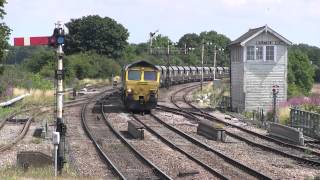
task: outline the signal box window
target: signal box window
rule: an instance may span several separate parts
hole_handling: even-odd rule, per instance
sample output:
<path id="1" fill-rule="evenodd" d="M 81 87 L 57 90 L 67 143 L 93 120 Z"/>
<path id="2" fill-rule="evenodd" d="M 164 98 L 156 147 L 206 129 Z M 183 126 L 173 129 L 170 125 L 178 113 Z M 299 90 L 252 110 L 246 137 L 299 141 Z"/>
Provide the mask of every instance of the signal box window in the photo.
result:
<path id="1" fill-rule="evenodd" d="M 263 60 L 263 47 L 261 46 L 256 46 L 255 51 L 256 49 L 256 60 Z"/>
<path id="2" fill-rule="evenodd" d="M 144 74 L 144 80 L 149 81 L 155 81 L 157 77 L 157 76 L 156 72 L 152 71 L 145 71 Z"/>
<path id="3" fill-rule="evenodd" d="M 140 80 L 141 79 L 141 75 L 140 71 L 136 71 L 132 70 L 128 72 L 128 80 Z"/>
<path id="4" fill-rule="evenodd" d="M 274 60 L 274 46 L 266 46 L 266 60 Z"/>
<path id="5" fill-rule="evenodd" d="M 255 54 L 255 50 L 254 52 L 255 48 L 254 46 L 248 46 L 247 49 L 247 60 L 254 60 L 255 56 L 254 58 Z"/>

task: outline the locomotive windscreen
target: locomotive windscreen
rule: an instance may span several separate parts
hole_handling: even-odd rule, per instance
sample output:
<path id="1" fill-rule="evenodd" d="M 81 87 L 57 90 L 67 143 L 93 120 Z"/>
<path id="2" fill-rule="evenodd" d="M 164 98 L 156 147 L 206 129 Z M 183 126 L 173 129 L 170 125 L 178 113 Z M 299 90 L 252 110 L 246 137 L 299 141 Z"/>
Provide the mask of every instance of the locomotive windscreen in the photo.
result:
<path id="1" fill-rule="evenodd" d="M 154 71 L 144 71 L 144 80 L 150 81 L 154 81 L 157 80 L 157 73 Z"/>
<path id="2" fill-rule="evenodd" d="M 129 72 L 128 70 L 128 80 L 140 80 L 141 78 L 141 72 L 139 71 L 134 70 L 130 70 Z"/>

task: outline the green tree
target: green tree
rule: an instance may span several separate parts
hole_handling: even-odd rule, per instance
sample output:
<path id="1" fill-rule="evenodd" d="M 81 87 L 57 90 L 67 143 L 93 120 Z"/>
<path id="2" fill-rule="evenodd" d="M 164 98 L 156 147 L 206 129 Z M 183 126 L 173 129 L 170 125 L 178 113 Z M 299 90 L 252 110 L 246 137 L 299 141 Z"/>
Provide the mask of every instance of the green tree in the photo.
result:
<path id="1" fill-rule="evenodd" d="M 290 50 L 299 50 L 305 53 L 308 57 L 310 61 L 311 61 L 315 68 L 315 74 L 314 79 L 316 82 L 320 82 L 320 48 L 316 47 L 317 46 L 312 46 L 305 44 L 298 44 L 290 47 Z"/>
<path id="2" fill-rule="evenodd" d="M 65 25 L 69 30 L 69 35 L 66 36 L 66 40 L 65 51 L 66 54 L 74 54 L 72 53 L 91 51 L 91 50 L 95 51 L 99 54 L 103 54 L 109 57 L 120 57 L 123 51 L 127 44 L 127 41 L 129 34 L 126 28 L 125 28 L 114 20 L 108 17 L 103 18 L 97 15 L 92 15 L 84 17 L 77 19 L 73 19 Z"/>
<path id="3" fill-rule="evenodd" d="M 199 47 L 200 43 L 201 45 L 201 40 L 199 36 L 200 35 L 198 35 L 194 33 L 188 33 L 184 35 L 179 39 L 178 44 L 178 46 L 181 48 L 185 48 L 185 46 L 188 48 L 192 48 Z"/>
<path id="4" fill-rule="evenodd" d="M 5 51 L 5 49 L 9 46 L 7 41 L 8 41 L 10 33 L 10 29 L 9 28 L 4 22 L 0 23 L 0 74 L 2 74 L 4 70 L 4 66 L 1 65 L 3 62 Z M 4 10 L 4 4 L 6 4 L 6 0 L 0 0 L 0 19 L 3 20 L 4 16 L 7 13 Z"/>
<path id="5" fill-rule="evenodd" d="M 313 79 L 314 73 L 314 69 L 308 58 L 306 54 L 299 50 L 290 50 L 288 54 L 288 95 L 291 96 L 297 95 L 299 90 L 303 95 L 308 95 L 313 85 L 314 80 Z"/>
<path id="6" fill-rule="evenodd" d="M 40 50 L 35 53 L 29 58 L 25 59 L 24 63 L 23 61 L 23 66 L 30 72 L 37 73 L 41 72 L 44 67 L 50 71 L 50 68 L 53 73 L 55 68 L 54 65 L 56 60 L 56 56 L 54 51 L 52 49 L 51 51 L 45 50 Z M 44 73 L 47 74 L 47 73 L 48 72 Z"/>
<path id="7" fill-rule="evenodd" d="M 159 47 L 162 48 L 166 48 L 168 45 L 168 43 L 172 44 L 172 42 L 169 38 L 168 36 L 164 36 L 160 34 L 159 34 L 154 38 L 153 43 L 153 45 L 151 45 L 155 48 Z"/>
<path id="8" fill-rule="evenodd" d="M 214 44 L 212 45 L 216 45 L 217 50 L 217 65 L 220 66 L 228 66 L 229 64 L 230 48 L 229 50 L 228 45 L 231 41 L 229 38 L 222 34 L 216 33 L 218 32 L 211 30 L 213 31 L 207 31 L 201 32 L 199 36 L 201 40 L 202 40 L 206 43 L 210 42 Z M 211 60 L 209 61 L 213 61 L 214 48 L 213 48 L 211 44 L 211 48 L 208 48 L 207 54 L 209 54 L 208 58 Z"/>

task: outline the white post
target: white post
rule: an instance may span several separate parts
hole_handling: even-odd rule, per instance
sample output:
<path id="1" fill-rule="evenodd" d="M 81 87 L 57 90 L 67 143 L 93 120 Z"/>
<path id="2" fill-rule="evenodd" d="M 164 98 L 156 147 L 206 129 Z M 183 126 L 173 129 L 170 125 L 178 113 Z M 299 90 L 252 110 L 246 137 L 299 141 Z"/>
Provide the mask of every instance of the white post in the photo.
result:
<path id="1" fill-rule="evenodd" d="M 63 166 L 65 157 L 64 158 L 65 148 L 65 139 L 66 127 L 64 123 L 63 114 L 63 97 L 64 93 L 63 84 L 64 73 L 63 68 L 63 59 L 64 51 L 63 53 L 64 35 L 64 31 L 63 26 L 59 21 L 56 25 L 56 29 L 54 30 L 58 30 L 57 39 L 56 38 L 57 44 L 57 54 L 58 58 L 56 75 L 57 81 L 57 90 L 56 94 L 57 102 L 57 106 L 56 119 L 57 117 L 56 126 L 56 131 L 60 133 L 61 138 L 60 136 L 61 141 L 58 146 L 58 160 L 57 164 L 59 173 L 63 172 L 62 171 Z"/>
<path id="2" fill-rule="evenodd" d="M 202 46 L 201 61 L 202 66 L 201 75 L 201 93 L 203 89 L 203 66 L 204 52 L 204 43 L 203 41 Z"/>
<path id="3" fill-rule="evenodd" d="M 54 156 L 55 160 L 54 162 L 55 162 L 54 170 L 55 168 L 55 178 L 57 176 L 58 166 L 57 167 L 58 163 L 57 161 L 58 159 L 58 145 L 54 145 L 54 150 L 55 158 Z"/>
<path id="4" fill-rule="evenodd" d="M 57 118 L 63 118 L 63 80 L 62 78 L 58 78 L 57 81 Z M 58 58 L 58 71 L 63 72 L 63 60 L 62 56 L 63 54 L 62 45 L 59 45 L 57 50 Z"/>
<path id="5" fill-rule="evenodd" d="M 55 158 L 54 156 L 55 160 L 55 176 L 57 176 L 58 168 L 58 146 L 60 142 L 60 133 L 58 132 L 53 132 L 53 137 L 52 137 L 54 146 L 54 150 Z"/>
<path id="6" fill-rule="evenodd" d="M 216 49 L 216 45 L 214 45 L 214 67 L 213 80 L 216 80 L 216 56 L 217 54 Z"/>

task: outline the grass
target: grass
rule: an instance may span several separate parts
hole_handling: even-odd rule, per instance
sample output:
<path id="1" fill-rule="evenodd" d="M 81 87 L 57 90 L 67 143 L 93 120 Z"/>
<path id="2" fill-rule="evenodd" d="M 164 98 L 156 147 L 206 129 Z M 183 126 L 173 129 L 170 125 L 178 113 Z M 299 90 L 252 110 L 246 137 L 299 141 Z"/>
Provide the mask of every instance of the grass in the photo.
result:
<path id="1" fill-rule="evenodd" d="M 222 81 L 221 80 L 221 84 L 218 86 L 213 85 L 213 83 L 210 83 L 204 86 L 202 91 L 202 93 L 200 89 L 196 91 L 192 94 L 193 99 L 199 101 L 200 103 L 200 105 L 209 107 L 216 108 L 218 104 L 221 100 L 222 96 L 229 96 L 229 92 L 227 87 L 228 85 L 226 82 Z"/>
<path id="2" fill-rule="evenodd" d="M 68 163 L 66 163 L 62 175 L 55 178 L 54 174 L 54 170 L 53 166 L 50 166 L 38 168 L 29 167 L 25 172 L 22 168 L 19 168 L 15 166 L 9 166 L 2 169 L 0 169 L 0 179 L 3 180 L 16 180 L 25 179 L 48 180 L 55 179 L 62 180 L 67 179 L 74 180 L 78 179 L 82 180 L 89 179 L 98 179 L 94 177 L 83 177 L 77 176 L 75 172 L 71 169 Z"/>
<path id="3" fill-rule="evenodd" d="M 79 81 L 78 84 L 79 87 L 85 87 L 89 85 L 102 86 L 106 85 L 110 85 L 110 80 L 108 79 L 92 79 L 86 78 L 84 79 Z"/>
<path id="4" fill-rule="evenodd" d="M 40 138 L 32 138 L 31 143 L 36 144 L 40 144 L 42 141 L 42 139 Z"/>

